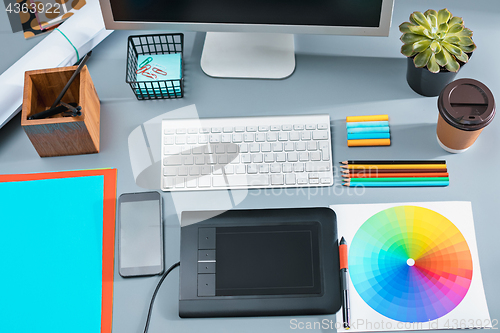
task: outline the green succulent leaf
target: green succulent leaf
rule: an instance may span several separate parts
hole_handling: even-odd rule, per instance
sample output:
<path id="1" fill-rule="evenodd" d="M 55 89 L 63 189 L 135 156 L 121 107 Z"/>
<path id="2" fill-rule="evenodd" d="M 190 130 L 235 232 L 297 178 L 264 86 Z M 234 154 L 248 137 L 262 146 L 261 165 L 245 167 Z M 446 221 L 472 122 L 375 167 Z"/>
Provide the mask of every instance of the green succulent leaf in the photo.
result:
<path id="1" fill-rule="evenodd" d="M 446 8 L 444 9 L 439 10 L 437 17 L 438 21 L 438 25 L 441 25 L 442 23 L 446 23 L 450 20 L 451 14 Z"/>
<path id="2" fill-rule="evenodd" d="M 401 49 L 401 53 L 407 57 L 411 57 L 416 54 L 413 50 L 413 44 L 404 44 Z"/>
<path id="3" fill-rule="evenodd" d="M 460 68 L 460 66 L 458 62 L 453 58 L 446 64 L 445 68 L 446 67 L 450 72 L 458 72 L 458 71 Z"/>
<path id="4" fill-rule="evenodd" d="M 438 14 L 437 11 L 436 11 L 432 9 L 428 9 L 428 10 L 424 12 L 424 16 L 425 14 L 428 18 L 431 14 L 432 15 L 437 17 Z"/>
<path id="5" fill-rule="evenodd" d="M 439 66 L 440 66 L 444 67 L 447 63 L 448 60 L 447 59 L 445 54 L 446 50 L 442 49 L 441 52 L 440 52 L 435 55 L 435 59 Z"/>
<path id="6" fill-rule="evenodd" d="M 431 40 L 427 39 L 426 40 L 422 40 L 414 43 L 413 46 L 413 51 L 417 53 L 422 52 L 427 49 L 428 49 L 431 43 Z"/>
<path id="7" fill-rule="evenodd" d="M 433 29 L 436 28 L 437 28 L 438 24 L 437 23 L 437 17 L 435 15 L 429 14 L 431 15 L 427 15 L 427 17 Z"/>
<path id="8" fill-rule="evenodd" d="M 462 52 L 462 50 L 458 47 L 454 45 L 443 41 L 441 44 L 447 51 L 456 56 L 460 56 Z"/>
<path id="9" fill-rule="evenodd" d="M 435 56 L 435 54 L 432 54 L 428 61 L 427 66 L 428 70 L 433 73 L 437 73 L 440 71 L 440 67 L 437 62 Z"/>
<path id="10" fill-rule="evenodd" d="M 467 63 L 469 59 L 468 55 L 462 51 L 462 53 L 458 56 L 456 56 L 456 59 L 462 62 Z"/>
<path id="11" fill-rule="evenodd" d="M 449 24 L 452 25 L 458 24 L 463 25 L 463 21 L 461 17 L 455 17 L 457 16 L 450 18 Z"/>
<path id="12" fill-rule="evenodd" d="M 430 35 L 428 30 L 422 26 L 409 26 L 409 28 L 410 32 L 415 34 L 422 35 L 429 37 Z"/>
<path id="13" fill-rule="evenodd" d="M 473 34 L 471 30 L 467 28 L 465 28 L 459 32 L 451 34 L 451 33 L 448 34 L 459 37 L 472 37 Z"/>
<path id="14" fill-rule="evenodd" d="M 429 22 L 425 16 L 425 15 L 420 12 L 417 11 L 413 13 L 412 14 L 414 21 L 428 30 L 431 30 L 432 28 Z"/>
<path id="15" fill-rule="evenodd" d="M 415 26 L 411 23 L 409 22 L 405 22 L 403 23 L 399 26 L 399 30 L 403 33 L 409 33 L 411 32 L 409 28 L 411 26 Z"/>
<path id="16" fill-rule="evenodd" d="M 463 46 L 469 46 L 474 44 L 472 40 L 472 38 L 468 37 L 459 37 L 459 41 L 458 43 L 462 49 Z"/>
<path id="17" fill-rule="evenodd" d="M 429 47 L 434 54 L 441 52 L 441 47 L 440 43 L 436 41 L 432 41 L 432 42 Z"/>
<path id="18" fill-rule="evenodd" d="M 450 29 L 449 27 L 448 32 L 450 34 L 454 34 L 458 33 L 464 29 L 464 26 L 460 24 L 456 24 L 454 25 L 450 25 Z"/>
<path id="19" fill-rule="evenodd" d="M 416 67 L 421 68 L 426 66 L 430 58 L 433 54 L 431 50 L 430 49 L 426 49 L 425 51 L 420 53 L 416 55 L 414 59 L 414 63 Z"/>
<path id="20" fill-rule="evenodd" d="M 473 52 L 476 48 L 476 45 L 474 44 L 467 46 L 461 46 L 461 48 L 464 52 L 469 53 Z"/>
<path id="21" fill-rule="evenodd" d="M 401 40 L 402 42 L 406 44 L 411 44 L 420 41 L 424 39 L 426 39 L 428 38 L 424 36 L 411 33 L 406 33 L 402 35 Z"/>
<path id="22" fill-rule="evenodd" d="M 442 34 L 446 34 L 449 28 L 448 24 L 446 23 L 441 23 L 438 27 L 437 33 L 438 35 Z"/>
<path id="23" fill-rule="evenodd" d="M 444 41 L 451 44 L 459 44 L 460 40 L 460 38 L 456 36 L 448 36 L 450 37 L 445 37 Z"/>

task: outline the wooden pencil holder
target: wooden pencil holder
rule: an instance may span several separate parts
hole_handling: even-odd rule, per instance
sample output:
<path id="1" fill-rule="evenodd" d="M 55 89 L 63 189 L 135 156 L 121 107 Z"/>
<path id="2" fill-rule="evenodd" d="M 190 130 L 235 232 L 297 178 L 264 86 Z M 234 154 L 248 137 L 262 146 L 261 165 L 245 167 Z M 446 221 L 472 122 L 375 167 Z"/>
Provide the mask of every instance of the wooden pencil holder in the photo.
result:
<path id="1" fill-rule="evenodd" d="M 85 65 L 61 100 L 67 103 L 76 103 L 82 107 L 82 115 L 74 117 L 65 117 L 60 114 L 48 118 L 29 120 L 30 116 L 49 109 L 78 66 L 67 67 L 28 71 L 25 74 L 24 92 L 21 124 L 40 157 L 60 156 L 99 153 L 100 121 L 100 102 L 88 69 Z"/>

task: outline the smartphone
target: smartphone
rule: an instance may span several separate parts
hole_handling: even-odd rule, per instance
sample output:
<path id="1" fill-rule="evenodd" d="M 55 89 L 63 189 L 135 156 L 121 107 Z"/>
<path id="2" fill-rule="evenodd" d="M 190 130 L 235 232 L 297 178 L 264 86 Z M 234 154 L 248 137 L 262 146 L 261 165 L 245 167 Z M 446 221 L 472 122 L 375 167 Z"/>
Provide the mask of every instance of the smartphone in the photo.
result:
<path id="1" fill-rule="evenodd" d="M 119 274 L 124 277 L 137 276 L 157 275 L 162 273 L 164 269 L 163 248 L 162 199 L 160 193 L 153 191 L 154 192 L 132 193 L 125 193 L 119 196 L 118 224 L 119 268 Z"/>

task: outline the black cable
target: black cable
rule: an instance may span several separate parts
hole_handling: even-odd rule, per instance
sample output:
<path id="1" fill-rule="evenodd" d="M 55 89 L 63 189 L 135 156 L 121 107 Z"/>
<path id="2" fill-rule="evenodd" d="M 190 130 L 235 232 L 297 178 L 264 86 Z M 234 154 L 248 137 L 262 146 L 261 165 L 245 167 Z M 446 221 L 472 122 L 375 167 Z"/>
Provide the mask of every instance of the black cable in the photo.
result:
<path id="1" fill-rule="evenodd" d="M 151 316 L 153 304 L 159 289 L 161 286 L 167 275 L 175 268 L 179 266 L 180 266 L 180 262 L 176 262 L 178 263 L 173 264 L 162 276 L 157 285 L 152 297 L 149 309 L 145 326 L 144 333 L 147 333 Z"/>

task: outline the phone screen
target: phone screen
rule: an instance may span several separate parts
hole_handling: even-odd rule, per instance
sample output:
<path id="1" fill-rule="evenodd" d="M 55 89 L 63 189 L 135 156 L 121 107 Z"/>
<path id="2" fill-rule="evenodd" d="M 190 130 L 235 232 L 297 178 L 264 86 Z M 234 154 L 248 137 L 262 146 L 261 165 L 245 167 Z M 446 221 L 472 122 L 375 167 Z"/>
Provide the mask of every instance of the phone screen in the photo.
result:
<path id="1" fill-rule="evenodd" d="M 163 270 L 161 212 L 161 203 L 160 196 L 157 192 L 123 194 L 120 198 L 120 274 L 124 276 L 147 275 L 159 274 Z"/>

